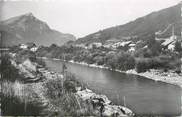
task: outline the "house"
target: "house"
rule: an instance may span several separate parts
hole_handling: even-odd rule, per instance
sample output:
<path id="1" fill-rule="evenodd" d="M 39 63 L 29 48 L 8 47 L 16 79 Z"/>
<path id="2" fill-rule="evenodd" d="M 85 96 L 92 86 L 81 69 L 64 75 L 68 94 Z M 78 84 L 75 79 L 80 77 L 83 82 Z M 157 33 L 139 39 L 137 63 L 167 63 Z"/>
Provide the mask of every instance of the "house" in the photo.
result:
<path id="1" fill-rule="evenodd" d="M 35 52 L 37 51 L 38 47 L 34 47 L 30 48 L 30 51 Z"/>
<path id="2" fill-rule="evenodd" d="M 131 47 L 135 47 L 137 45 L 133 43 L 132 43 L 128 45 Z"/>
<path id="3" fill-rule="evenodd" d="M 130 49 L 127 51 L 134 52 L 135 50 L 135 48 L 136 44 L 132 43 L 130 44 L 129 45 Z"/>
<path id="4" fill-rule="evenodd" d="M 85 44 L 76 44 L 75 47 L 86 48 Z"/>
<path id="5" fill-rule="evenodd" d="M 135 47 L 131 47 L 128 51 L 130 52 L 134 52 L 135 51 Z"/>
<path id="6" fill-rule="evenodd" d="M 102 46 L 102 43 L 98 42 L 94 42 L 94 43 L 89 44 L 88 48 L 91 49 L 94 47 L 98 47 L 97 48 Z"/>
<path id="7" fill-rule="evenodd" d="M 20 44 L 20 48 L 23 49 L 27 49 L 29 47 L 25 44 Z"/>

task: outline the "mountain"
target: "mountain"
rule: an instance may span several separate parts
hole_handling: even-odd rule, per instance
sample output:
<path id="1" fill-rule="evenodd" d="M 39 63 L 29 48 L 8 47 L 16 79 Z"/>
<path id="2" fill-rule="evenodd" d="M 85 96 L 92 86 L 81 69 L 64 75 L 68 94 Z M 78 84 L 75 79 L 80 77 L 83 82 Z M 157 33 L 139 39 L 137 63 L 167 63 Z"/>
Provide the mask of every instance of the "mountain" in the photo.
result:
<path id="1" fill-rule="evenodd" d="M 38 19 L 31 13 L 28 13 L 23 15 L 11 18 L 7 20 L 3 21 L 0 22 L 0 26 L 1 36 L 2 37 L 1 42 L 2 40 L 1 46 L 9 46 L 16 45 L 22 43 L 33 42 L 38 45 L 43 45 L 48 46 L 52 44 L 62 45 L 67 42 L 71 40 L 76 40 L 76 39 L 73 35 L 69 34 L 64 34 L 55 30 L 51 29 L 46 23 Z"/>
<path id="2" fill-rule="evenodd" d="M 177 5 L 155 12 L 150 13 L 150 14 L 143 17 L 141 17 L 135 20 L 130 22 L 123 25 L 113 27 L 102 30 L 78 39 L 75 43 L 78 44 L 84 43 L 86 44 L 95 42 L 99 42 L 104 43 L 108 40 L 125 40 L 130 39 L 141 40 L 139 39 L 144 40 L 148 38 L 148 37 L 156 33 L 156 32 L 165 30 L 170 25 L 174 25 L 174 31 L 176 35 L 180 35 L 181 19 L 180 16 L 181 16 L 180 9 L 180 4 L 177 4 Z M 172 31 L 171 30 L 168 32 L 169 33 L 165 35 L 166 37 L 171 35 Z"/>

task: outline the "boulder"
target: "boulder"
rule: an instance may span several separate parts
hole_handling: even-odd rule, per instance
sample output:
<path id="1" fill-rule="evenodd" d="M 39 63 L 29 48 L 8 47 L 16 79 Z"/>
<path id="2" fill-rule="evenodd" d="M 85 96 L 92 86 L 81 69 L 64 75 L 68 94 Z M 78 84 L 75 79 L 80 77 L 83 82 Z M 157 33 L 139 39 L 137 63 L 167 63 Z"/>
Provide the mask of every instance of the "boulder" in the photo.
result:
<path id="1" fill-rule="evenodd" d="M 123 117 L 130 117 L 134 116 L 132 112 L 132 111 L 125 107 L 114 105 L 105 105 L 104 108 L 104 112 L 101 114 L 104 116 L 111 117 L 109 116 Z"/>
<path id="2" fill-rule="evenodd" d="M 90 98 L 93 99 L 97 100 L 96 99 L 98 100 L 102 100 L 104 104 L 111 104 L 111 101 L 106 97 L 108 96 L 102 95 L 94 95 Z"/>
<path id="3" fill-rule="evenodd" d="M 76 94 L 83 100 L 86 101 L 90 101 L 92 104 L 94 110 L 97 111 L 99 116 L 101 115 L 107 117 L 115 116 L 116 117 L 130 117 L 134 116 L 134 115 L 131 110 L 125 107 L 121 106 L 113 105 L 111 101 L 106 97 L 108 96 L 102 95 L 98 95 L 94 93 L 90 90 L 88 89 L 84 89 L 86 90 L 77 90 Z"/>
<path id="4" fill-rule="evenodd" d="M 86 90 L 78 91 L 77 90 L 76 94 L 85 101 L 90 99 L 92 96 L 97 95 L 90 90 L 88 89 L 84 89 Z"/>

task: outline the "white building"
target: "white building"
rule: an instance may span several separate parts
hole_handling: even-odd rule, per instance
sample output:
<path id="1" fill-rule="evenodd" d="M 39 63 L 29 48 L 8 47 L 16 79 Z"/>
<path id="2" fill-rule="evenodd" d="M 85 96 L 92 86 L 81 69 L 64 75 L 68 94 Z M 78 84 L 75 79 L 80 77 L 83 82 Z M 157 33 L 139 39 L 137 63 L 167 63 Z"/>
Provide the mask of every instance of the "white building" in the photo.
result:
<path id="1" fill-rule="evenodd" d="M 32 47 L 30 50 L 30 51 L 35 52 L 37 51 L 38 47 Z"/>
<path id="2" fill-rule="evenodd" d="M 102 43 L 96 42 L 89 44 L 88 48 L 90 48 L 90 49 L 94 47 L 94 46 L 97 47 L 101 47 L 102 45 Z"/>
<path id="3" fill-rule="evenodd" d="M 25 44 L 20 44 L 20 48 L 23 49 L 27 49 L 29 47 Z"/>
<path id="4" fill-rule="evenodd" d="M 88 49 L 88 47 L 84 44 L 76 44 L 75 47 L 80 47 L 81 48 Z"/>
<path id="5" fill-rule="evenodd" d="M 135 47 L 131 47 L 128 51 L 130 52 L 134 52 L 135 51 Z"/>

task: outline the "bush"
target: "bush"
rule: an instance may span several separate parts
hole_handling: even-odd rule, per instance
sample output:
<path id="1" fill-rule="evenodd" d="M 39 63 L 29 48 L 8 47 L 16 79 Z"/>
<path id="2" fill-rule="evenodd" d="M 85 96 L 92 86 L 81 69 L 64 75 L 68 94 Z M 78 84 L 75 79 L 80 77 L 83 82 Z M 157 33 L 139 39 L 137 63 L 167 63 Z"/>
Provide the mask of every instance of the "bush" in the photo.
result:
<path id="1" fill-rule="evenodd" d="M 44 85 L 47 89 L 46 93 L 48 97 L 52 98 L 50 99 L 55 99 L 61 96 L 62 94 L 63 87 L 62 86 L 62 80 L 60 79 L 56 79 L 54 80 L 49 80 L 49 82 L 46 82 Z"/>
<path id="2" fill-rule="evenodd" d="M 14 82 L 17 80 L 22 80 L 23 78 L 21 77 L 24 77 L 19 74 L 19 70 L 17 69 L 12 65 L 11 64 L 10 58 L 6 55 L 1 58 L 0 70 L 1 76 L 1 80 L 6 80 Z"/>
<path id="3" fill-rule="evenodd" d="M 106 65 L 112 69 L 116 69 L 123 70 L 133 69 L 135 66 L 135 61 L 134 57 L 129 54 L 125 52 L 122 51 L 116 54 L 113 54 L 106 56 Z"/>
<path id="4" fill-rule="evenodd" d="M 22 63 L 24 60 L 29 59 L 30 59 L 31 62 L 35 62 L 36 58 L 36 54 L 28 50 L 20 50 L 22 51 L 18 51 L 16 55 L 16 62 L 18 63 Z"/>
<path id="5" fill-rule="evenodd" d="M 146 72 L 147 69 L 146 62 L 142 61 L 138 61 L 136 64 L 136 69 L 137 73 Z"/>
<path id="6" fill-rule="evenodd" d="M 136 70 L 138 73 L 143 72 L 145 72 L 150 69 L 166 69 L 164 70 L 170 69 L 174 69 L 176 66 L 175 61 L 177 60 L 171 60 L 170 58 L 164 57 L 160 56 L 162 57 L 148 58 L 138 58 L 136 64 L 135 69 L 136 67 Z"/>
<path id="7" fill-rule="evenodd" d="M 45 92 L 47 96 L 50 100 L 53 105 L 57 107 L 58 111 L 53 115 L 60 116 L 73 116 L 88 115 L 92 115 L 91 111 L 88 109 L 92 106 L 88 104 L 87 104 L 79 99 L 74 93 L 75 91 L 76 93 L 76 86 L 80 85 L 78 81 L 76 81 L 74 76 L 70 74 L 67 74 L 64 83 L 63 82 L 64 86 L 63 88 L 62 84 L 63 79 L 55 79 L 49 80 L 46 84 L 45 82 L 44 87 L 48 90 Z M 83 112 L 81 111 L 84 110 Z"/>
<path id="8" fill-rule="evenodd" d="M 66 80 L 63 85 L 66 91 L 75 93 L 76 91 L 76 85 L 74 81 Z"/>
<path id="9" fill-rule="evenodd" d="M 118 69 L 123 70 L 133 69 L 135 65 L 135 61 L 134 56 L 133 58 L 130 54 L 123 52 L 121 52 L 117 54 L 117 64 L 118 62 L 117 67 Z"/>

